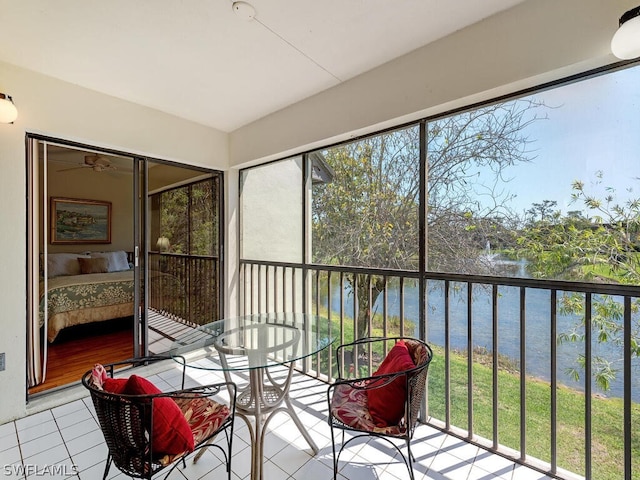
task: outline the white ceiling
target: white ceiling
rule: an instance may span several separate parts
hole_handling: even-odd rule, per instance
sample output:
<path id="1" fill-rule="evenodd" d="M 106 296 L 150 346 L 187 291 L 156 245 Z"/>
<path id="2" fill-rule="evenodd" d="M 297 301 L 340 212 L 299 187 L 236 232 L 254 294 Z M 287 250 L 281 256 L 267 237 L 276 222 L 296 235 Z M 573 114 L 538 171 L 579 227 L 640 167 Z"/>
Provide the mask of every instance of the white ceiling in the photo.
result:
<path id="1" fill-rule="evenodd" d="M 523 1 L 511 0 L 249 0 L 257 12 L 254 20 L 246 21 L 234 13 L 230 0 L 0 0 L 0 60 L 228 132 L 331 87 Z"/>

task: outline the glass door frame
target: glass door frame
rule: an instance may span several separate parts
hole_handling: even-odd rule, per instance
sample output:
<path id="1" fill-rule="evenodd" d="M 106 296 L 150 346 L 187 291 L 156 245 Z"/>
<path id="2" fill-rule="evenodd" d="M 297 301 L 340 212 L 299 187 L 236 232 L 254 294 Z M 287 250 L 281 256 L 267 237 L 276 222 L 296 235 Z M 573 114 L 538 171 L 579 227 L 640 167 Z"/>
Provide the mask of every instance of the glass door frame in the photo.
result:
<path id="1" fill-rule="evenodd" d="M 134 284 L 134 357 L 147 356 L 149 349 L 148 324 L 148 311 L 147 307 L 149 299 L 148 283 L 143 280 L 149 276 L 148 261 L 148 220 L 149 162 L 171 164 L 175 166 L 218 176 L 217 206 L 219 218 L 217 236 L 219 267 L 215 280 L 218 285 L 218 316 L 223 315 L 224 309 L 224 247 L 224 172 L 212 169 L 199 167 L 133 154 L 129 152 L 101 147 L 30 132 L 25 133 L 25 164 L 27 201 L 26 206 L 28 223 L 27 228 L 27 303 L 26 321 L 28 325 L 25 346 L 27 350 L 34 340 L 29 333 L 29 327 L 38 315 L 39 291 L 38 259 L 40 254 L 39 233 L 42 228 L 47 228 L 49 210 L 46 205 L 40 205 L 40 181 L 47 182 L 47 165 L 42 174 L 45 178 L 40 180 L 38 147 L 52 145 L 70 149 L 85 150 L 102 154 L 128 158 L 132 160 L 132 191 Z M 32 365 L 29 360 L 27 368 L 28 372 L 26 396 L 28 402 L 30 384 L 33 380 L 46 375 L 46 356 L 43 365 Z M 43 230 L 44 240 L 44 251 L 47 252 L 47 232 Z M 41 374 L 31 375 L 31 370 L 39 370 Z M 44 202 L 48 202 L 47 194 L 45 186 Z M 48 162 L 46 153 L 43 161 Z"/>

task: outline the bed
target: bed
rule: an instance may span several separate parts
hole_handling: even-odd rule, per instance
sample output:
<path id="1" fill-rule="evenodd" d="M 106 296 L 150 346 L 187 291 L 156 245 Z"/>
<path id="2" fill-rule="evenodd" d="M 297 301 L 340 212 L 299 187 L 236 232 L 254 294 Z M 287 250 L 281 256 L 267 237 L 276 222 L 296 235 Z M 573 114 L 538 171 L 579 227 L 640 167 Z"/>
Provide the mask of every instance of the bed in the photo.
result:
<path id="1" fill-rule="evenodd" d="M 49 254 L 47 261 L 47 296 L 44 295 L 45 289 L 44 274 L 40 286 L 40 327 L 45 325 L 45 303 L 47 310 L 47 340 L 52 343 L 62 329 L 72 326 L 109 320 L 133 315 L 134 303 L 134 272 L 128 261 L 126 251 L 98 252 Z"/>

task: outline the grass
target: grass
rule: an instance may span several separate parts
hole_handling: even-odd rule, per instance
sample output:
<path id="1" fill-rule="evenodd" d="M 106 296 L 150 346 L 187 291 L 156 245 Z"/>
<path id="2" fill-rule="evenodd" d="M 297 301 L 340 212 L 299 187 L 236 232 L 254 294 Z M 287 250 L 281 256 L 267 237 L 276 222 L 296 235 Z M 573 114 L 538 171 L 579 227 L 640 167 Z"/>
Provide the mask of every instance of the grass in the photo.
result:
<path id="1" fill-rule="evenodd" d="M 618 480 L 624 477 L 624 424 L 622 399 L 593 396 L 592 401 L 591 424 L 592 434 L 591 478 L 602 480 Z M 557 467 L 584 476 L 585 472 L 585 398 L 582 392 L 564 387 L 559 387 L 556 392 L 557 398 Z M 525 383 L 526 441 L 526 455 L 550 463 L 551 459 L 551 390 L 549 382 L 528 376 Z M 520 372 L 511 364 L 500 357 L 498 375 L 498 442 L 520 452 Z M 493 439 L 493 424 L 492 359 L 491 352 L 474 351 L 473 378 L 473 434 L 489 439 Z M 468 428 L 467 413 L 467 354 L 451 352 L 450 357 L 450 416 L 452 425 L 464 430 Z M 444 348 L 432 345 L 434 357 L 429 370 L 429 413 L 434 419 L 445 420 L 444 357 Z M 640 404 L 633 403 L 632 408 L 632 471 L 635 479 L 640 473 Z M 330 357 L 335 369 L 335 347 L 341 343 L 339 337 L 332 348 L 323 351 L 320 370 L 325 372 Z M 345 344 L 353 339 L 353 322 L 346 319 L 343 327 Z M 332 331 L 335 336 L 340 332 L 340 317 L 332 313 L 331 318 Z M 374 327 L 372 336 L 382 336 L 382 330 Z M 328 313 L 325 309 L 318 314 L 327 318 Z"/>
<path id="2" fill-rule="evenodd" d="M 616 480 L 624 477 L 623 408 L 622 400 L 592 397 L 592 478 L 607 480 Z M 583 393 L 563 387 L 557 389 L 557 467 L 582 475 L 585 473 L 585 399 Z M 550 463 L 551 441 L 551 392 L 550 383 L 533 378 L 526 378 L 526 454 Z M 520 374 L 500 370 L 498 374 L 498 443 L 520 451 Z M 493 439 L 492 367 L 474 361 L 473 372 L 473 434 Z M 450 354 L 451 424 L 467 430 L 467 354 Z M 433 360 L 429 372 L 429 414 L 436 419 L 445 419 L 444 390 L 444 353 L 442 348 L 435 347 Z M 640 471 L 640 405 L 632 404 L 632 470 L 636 476 Z"/>

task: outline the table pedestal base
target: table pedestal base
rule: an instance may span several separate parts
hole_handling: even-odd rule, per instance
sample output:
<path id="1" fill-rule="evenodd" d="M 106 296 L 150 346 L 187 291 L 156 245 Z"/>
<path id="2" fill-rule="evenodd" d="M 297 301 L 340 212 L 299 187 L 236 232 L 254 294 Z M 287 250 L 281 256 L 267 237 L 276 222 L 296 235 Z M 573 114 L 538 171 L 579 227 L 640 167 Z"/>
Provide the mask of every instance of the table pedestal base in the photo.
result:
<path id="1" fill-rule="evenodd" d="M 289 392 L 293 370 L 293 362 L 289 364 L 287 376 L 282 383 L 277 383 L 266 368 L 256 368 L 249 371 L 249 383 L 245 388 L 238 391 L 236 406 L 236 415 L 243 418 L 248 427 L 250 434 L 252 453 L 251 480 L 263 480 L 264 440 L 268 424 L 275 415 L 280 412 L 287 413 L 290 417 L 315 454 L 319 451 L 317 446 L 295 412 L 289 396 Z M 225 370 L 225 377 L 231 382 L 229 372 Z M 254 417 L 254 426 L 248 417 Z"/>

